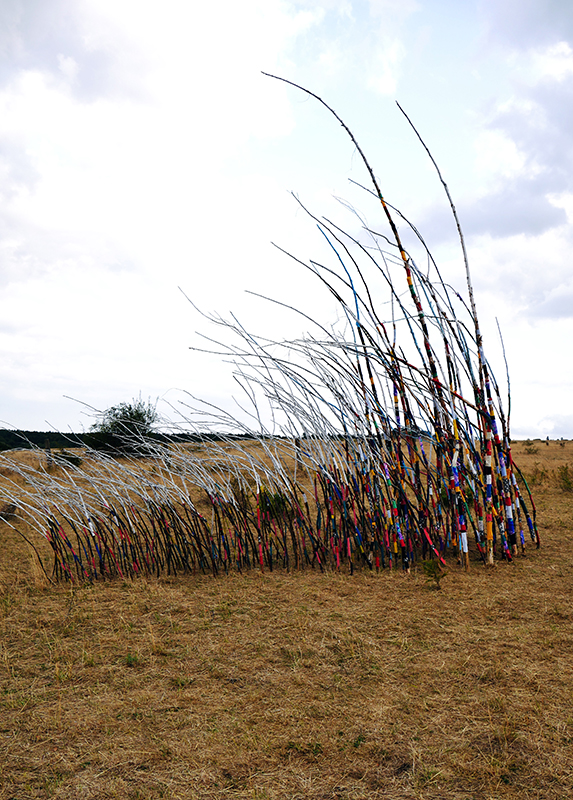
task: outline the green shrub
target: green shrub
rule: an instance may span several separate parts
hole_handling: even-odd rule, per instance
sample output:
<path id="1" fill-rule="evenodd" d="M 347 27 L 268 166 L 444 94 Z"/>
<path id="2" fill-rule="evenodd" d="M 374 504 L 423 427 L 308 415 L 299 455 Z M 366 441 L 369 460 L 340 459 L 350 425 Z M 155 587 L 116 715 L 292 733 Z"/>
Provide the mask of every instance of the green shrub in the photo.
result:
<path id="1" fill-rule="evenodd" d="M 559 487 L 562 491 L 568 493 L 573 492 L 573 474 L 570 472 L 569 465 L 563 465 L 558 467 L 557 474 L 557 479 Z"/>
<path id="2" fill-rule="evenodd" d="M 103 451 L 113 455 L 145 455 L 148 451 L 147 442 L 155 437 L 154 432 L 154 426 L 159 417 L 155 406 L 149 401 L 145 402 L 140 398 L 128 403 L 123 402 L 109 408 L 100 414 L 100 420 L 92 425 L 89 434 L 83 437 L 87 445 L 93 449 Z"/>

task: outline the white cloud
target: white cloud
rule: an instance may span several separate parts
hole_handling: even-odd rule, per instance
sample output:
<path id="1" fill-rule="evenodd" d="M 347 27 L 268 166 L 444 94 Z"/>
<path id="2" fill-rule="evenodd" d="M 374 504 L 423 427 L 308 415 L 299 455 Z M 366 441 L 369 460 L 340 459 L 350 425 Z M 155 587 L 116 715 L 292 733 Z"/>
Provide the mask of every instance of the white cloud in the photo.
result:
<path id="1" fill-rule="evenodd" d="M 562 209 L 566 212 L 569 225 L 573 225 L 573 191 L 567 191 L 559 193 L 549 193 L 547 197 L 550 203 L 557 207 Z"/>
<path id="2" fill-rule="evenodd" d="M 70 56 L 66 56 L 61 53 L 58 53 L 57 58 L 60 71 L 69 82 L 75 81 L 78 73 L 78 65 L 75 59 Z"/>
<path id="3" fill-rule="evenodd" d="M 569 75 L 573 74 L 573 51 L 567 41 L 562 41 L 539 50 L 533 50 L 532 54 L 533 66 L 533 71 L 537 79 L 548 77 L 558 81 L 562 81 Z"/>
<path id="4" fill-rule="evenodd" d="M 470 247 L 472 270 L 476 286 L 488 298 L 484 301 L 488 306 L 509 307 L 531 318 L 538 316 L 540 307 L 556 288 L 571 277 L 571 229 L 565 225 L 535 236 L 523 234 L 498 238 L 488 236 L 472 237 Z M 573 306 L 569 315 L 573 317 Z"/>
<path id="5" fill-rule="evenodd" d="M 500 44 L 505 51 L 522 50 L 551 46 L 562 41 L 571 41 L 573 37 L 573 20 L 569 4 L 560 0 L 481 0 L 479 7 L 487 34 L 488 43 Z"/>
<path id="6" fill-rule="evenodd" d="M 377 49 L 369 66 L 370 77 L 367 84 L 378 93 L 384 95 L 395 95 L 400 73 L 401 66 L 406 55 L 406 49 L 400 40 L 394 40 L 382 43 Z"/>
<path id="7" fill-rule="evenodd" d="M 420 3 L 415 0 L 369 0 L 370 13 L 374 18 L 378 17 L 383 19 L 386 25 L 391 25 L 393 24 L 402 25 L 410 16 L 421 8 Z"/>
<path id="8" fill-rule="evenodd" d="M 344 66 L 344 55 L 338 43 L 332 43 L 319 54 L 319 62 L 320 68 L 330 75 L 335 75 L 340 73 Z"/>
<path id="9" fill-rule="evenodd" d="M 520 174 L 526 169 L 527 159 L 524 153 L 520 151 L 515 142 L 501 131 L 493 130 L 484 130 L 479 133 L 474 144 L 476 155 L 476 167 L 483 180 L 503 178 L 513 178 Z"/>

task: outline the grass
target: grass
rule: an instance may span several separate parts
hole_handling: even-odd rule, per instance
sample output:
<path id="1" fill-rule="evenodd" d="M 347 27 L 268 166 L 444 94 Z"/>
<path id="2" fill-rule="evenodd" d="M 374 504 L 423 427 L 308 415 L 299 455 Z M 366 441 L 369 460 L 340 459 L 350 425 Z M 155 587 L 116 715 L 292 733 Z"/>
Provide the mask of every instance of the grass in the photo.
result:
<path id="1" fill-rule="evenodd" d="M 543 548 L 489 570 L 474 561 L 468 574 L 452 563 L 439 592 L 431 590 L 423 571 L 341 574 L 308 571 L 119 582 L 76 587 L 47 585 L 26 545 L 0 520 L 0 800 L 38 798 L 247 798 L 261 800 L 392 798 L 476 800 L 565 798 L 573 793 L 573 630 L 572 626 L 573 554 L 570 539 L 573 511 L 573 494 L 566 485 L 573 461 L 573 443 L 515 443 L 514 454 L 527 477 L 533 477 Z"/>

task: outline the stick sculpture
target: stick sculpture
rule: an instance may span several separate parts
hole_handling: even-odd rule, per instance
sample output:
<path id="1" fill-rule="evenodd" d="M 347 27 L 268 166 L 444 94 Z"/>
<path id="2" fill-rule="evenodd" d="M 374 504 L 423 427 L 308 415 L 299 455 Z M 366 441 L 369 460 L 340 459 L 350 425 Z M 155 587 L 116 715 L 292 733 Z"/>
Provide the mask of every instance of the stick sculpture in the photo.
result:
<path id="1" fill-rule="evenodd" d="M 20 532 L 24 522 L 48 541 L 53 554 L 53 578 L 78 581 L 157 574 L 315 568 L 320 570 L 409 569 L 418 559 L 432 559 L 442 566 L 451 555 L 468 570 L 471 556 L 491 566 L 496 555 L 509 561 L 525 549 L 527 535 L 539 547 L 534 504 L 525 479 L 512 459 L 509 427 L 496 382 L 484 352 L 461 228 L 447 186 L 438 170 L 458 228 L 465 265 L 469 304 L 445 282 L 418 232 L 410 225 L 423 247 L 427 264 L 423 271 L 403 246 L 394 218 L 406 219 L 384 199 L 373 171 L 350 129 L 321 98 L 297 86 L 317 100 L 341 123 L 362 158 L 389 235 L 364 227 L 367 242 L 304 209 L 316 224 L 332 256 L 330 263 L 296 261 L 311 271 L 338 302 L 345 322 L 342 331 L 314 324 L 314 331 L 295 341 L 279 342 L 250 335 L 238 322 L 211 318 L 235 337 L 231 345 L 217 344 L 216 351 L 233 358 L 237 379 L 250 399 L 256 431 L 216 408 L 185 406 L 185 430 L 192 428 L 197 444 L 162 444 L 141 439 L 142 455 L 118 460 L 92 451 L 81 468 L 62 463 L 55 472 L 40 471 L 6 456 L 2 499 L 18 509 L 19 518 L 5 521 Z M 271 409 L 272 429 L 263 422 L 262 401 Z"/>

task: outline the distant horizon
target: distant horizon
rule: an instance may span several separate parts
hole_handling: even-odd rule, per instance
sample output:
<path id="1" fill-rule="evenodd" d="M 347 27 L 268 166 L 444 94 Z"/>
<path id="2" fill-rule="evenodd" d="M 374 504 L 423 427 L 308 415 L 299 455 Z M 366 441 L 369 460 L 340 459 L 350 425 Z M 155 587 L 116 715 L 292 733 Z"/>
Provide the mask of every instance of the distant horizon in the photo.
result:
<path id="1" fill-rule="evenodd" d="M 157 430 L 158 434 L 169 436 L 191 436 L 208 440 L 209 437 L 216 436 L 232 438 L 258 438 L 262 435 L 253 431 L 241 433 L 232 433 L 214 430 L 209 433 L 200 433 L 182 430 L 176 431 L 171 431 Z M 36 434 L 48 437 L 52 434 L 58 436 L 73 436 L 88 435 L 92 431 L 67 431 L 34 429 L 12 428 L 0 427 L 0 431 L 6 431 L 18 434 Z M 511 441 L 538 441 L 543 442 L 548 441 L 573 441 L 565 437 L 513 436 L 512 434 Z M 277 438 L 290 439 L 297 438 L 284 434 L 263 434 L 264 438 Z"/>

